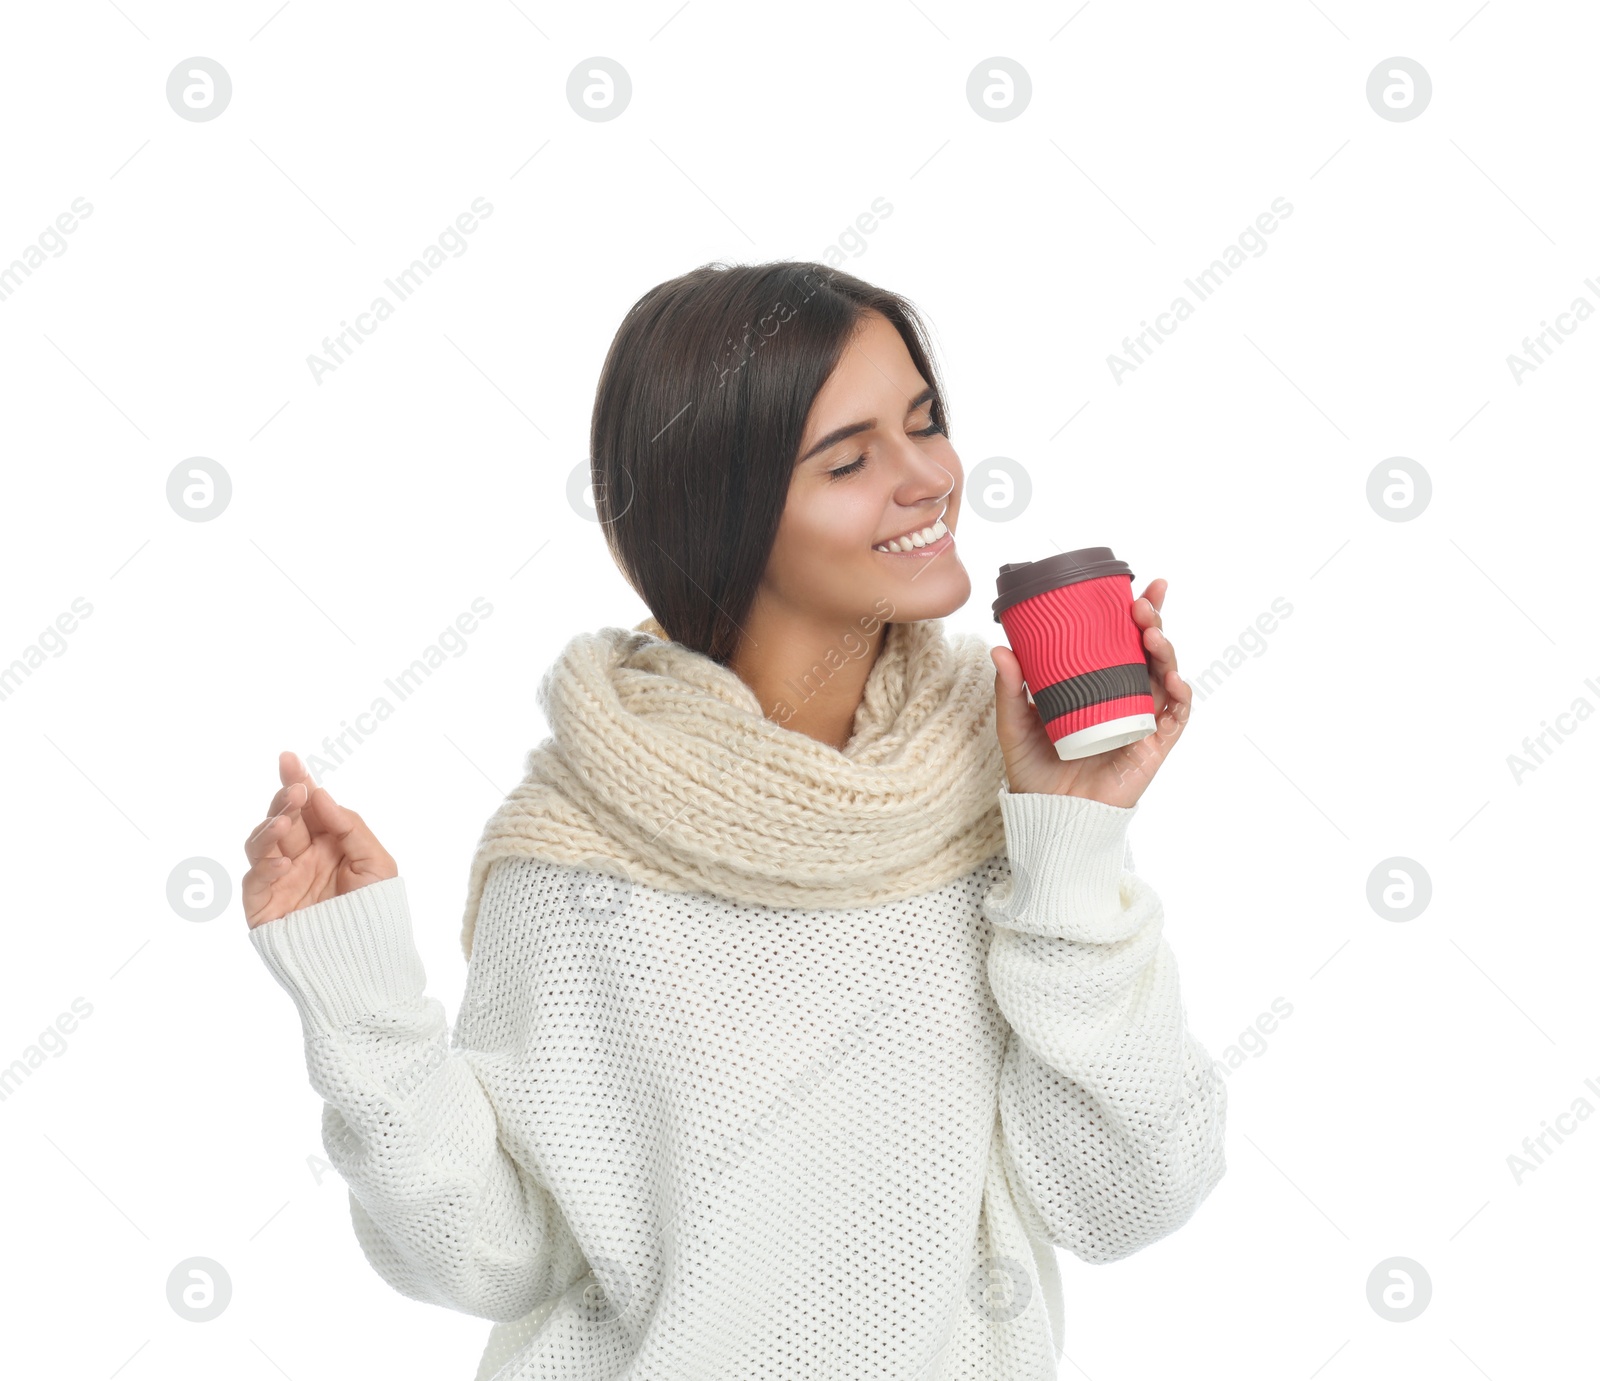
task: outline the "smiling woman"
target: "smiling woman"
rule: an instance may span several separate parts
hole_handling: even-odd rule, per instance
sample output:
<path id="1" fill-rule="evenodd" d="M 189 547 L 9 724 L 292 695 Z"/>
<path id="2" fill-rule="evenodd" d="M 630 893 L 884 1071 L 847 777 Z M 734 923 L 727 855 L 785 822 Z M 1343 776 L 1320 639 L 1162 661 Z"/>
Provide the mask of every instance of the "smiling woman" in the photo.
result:
<path id="1" fill-rule="evenodd" d="M 426 990 L 404 879 L 372 831 L 285 752 L 272 815 L 249 837 L 243 893 L 253 944 L 298 1007 L 329 1160 L 350 1185 L 352 1226 L 374 1270 L 404 1295 L 496 1321 L 479 1367 L 481 1381 L 913 1376 L 936 1381 L 1030 1381 L 1056 1374 L 1067 1333 L 1054 1247 L 1095 1263 L 1123 1258 L 1180 1227 L 1222 1176 L 1226 1085 L 1186 1023 L 1160 900 L 1133 870 L 1125 836 L 1139 796 L 1176 737 L 1188 697 L 1160 627 L 1161 580 L 1135 605 L 1168 735 L 1147 740 L 1143 758 L 1059 759 L 1009 651 L 942 626 L 972 589 L 954 545 L 963 487 L 942 391 L 918 318 L 900 297 L 814 263 L 703 267 L 648 291 L 625 317 L 606 360 L 592 418 L 593 483 L 607 543 L 653 617 L 574 635 L 538 686 L 549 736 L 528 753 L 526 774 L 485 824 L 470 869 L 460 938 L 470 966 L 455 1028 Z M 760 342 L 734 370 L 719 353 L 748 321 Z"/>
<path id="2" fill-rule="evenodd" d="M 937 563 L 885 563 L 873 547 L 942 521 L 954 530 L 962 471 L 949 439 L 949 415 L 923 323 L 913 306 L 899 295 L 820 264 L 785 262 L 745 267 L 707 264 L 646 292 L 624 318 L 603 366 L 592 413 L 591 452 L 597 515 L 618 565 L 672 639 L 731 665 L 741 637 L 760 645 L 762 625 L 807 607 L 824 646 L 883 594 L 903 620 L 943 615 L 967 599 L 971 581 L 953 554 Z M 760 367 L 727 368 L 728 321 L 754 322 Z M 828 574 L 825 591 L 812 585 L 819 570 Z"/>

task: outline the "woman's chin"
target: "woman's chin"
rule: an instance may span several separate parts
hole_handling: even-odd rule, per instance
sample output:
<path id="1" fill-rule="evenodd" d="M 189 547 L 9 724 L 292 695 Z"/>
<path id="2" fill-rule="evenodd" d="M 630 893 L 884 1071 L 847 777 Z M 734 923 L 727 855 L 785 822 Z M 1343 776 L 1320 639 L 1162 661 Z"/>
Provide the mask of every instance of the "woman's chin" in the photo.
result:
<path id="1" fill-rule="evenodd" d="M 886 602 L 893 605 L 895 612 L 885 617 L 890 621 L 910 622 L 947 617 L 965 605 L 972 594 L 971 577 L 953 550 L 933 559 L 925 565 L 914 565 L 915 557 L 898 558 L 900 562 L 911 568 L 901 575 L 891 567 L 889 580 L 881 577 L 877 583 Z"/>

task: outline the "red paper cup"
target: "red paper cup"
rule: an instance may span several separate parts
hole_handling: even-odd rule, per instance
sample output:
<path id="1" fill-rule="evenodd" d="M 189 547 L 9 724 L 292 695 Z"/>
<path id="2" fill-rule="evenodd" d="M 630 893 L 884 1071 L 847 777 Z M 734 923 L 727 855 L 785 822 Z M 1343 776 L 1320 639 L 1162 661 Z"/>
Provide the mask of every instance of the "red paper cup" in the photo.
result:
<path id="1" fill-rule="evenodd" d="M 1142 633 L 1132 616 L 1132 570 L 1106 547 L 1088 547 L 1037 561 L 1003 565 L 998 575 L 994 613 L 1020 663 L 1032 698 L 1061 759 L 1072 760 L 1119 748 L 1155 733 L 1157 726 Z"/>

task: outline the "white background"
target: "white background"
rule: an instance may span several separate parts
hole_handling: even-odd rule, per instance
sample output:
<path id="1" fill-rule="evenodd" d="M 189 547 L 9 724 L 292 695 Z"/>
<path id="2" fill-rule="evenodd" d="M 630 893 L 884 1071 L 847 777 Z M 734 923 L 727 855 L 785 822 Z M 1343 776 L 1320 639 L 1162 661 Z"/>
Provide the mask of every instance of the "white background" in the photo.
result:
<path id="1" fill-rule="evenodd" d="M 1009 456 L 1032 476 L 1030 506 L 1008 523 L 967 510 L 960 548 L 975 596 L 947 621 L 1001 640 L 987 609 L 1000 563 L 1108 543 L 1137 575 L 1170 579 L 1166 624 L 1191 683 L 1276 599 L 1293 605 L 1256 654 L 1199 699 L 1131 834 L 1139 868 L 1163 897 L 1191 1026 L 1219 1059 L 1277 998 L 1293 1008 L 1230 1075 L 1229 1172 L 1193 1220 L 1169 1238 L 1112 1267 L 1062 1257 L 1069 1334 L 1061 1374 L 1105 1380 L 1199 1374 L 1233 1379 L 1575 1376 L 1592 1367 L 1599 1128 L 1594 1117 L 1517 1183 L 1507 1163 L 1524 1140 L 1582 1099 L 1599 1108 L 1592 784 L 1600 722 L 1577 729 L 1519 781 L 1507 763 L 1526 737 L 1581 699 L 1600 709 L 1590 572 L 1595 499 L 1596 318 L 1519 382 L 1506 362 L 1581 295 L 1600 308 L 1594 149 L 1600 21 L 1590 5 L 167 5 L 148 0 L 6 7 L 0 111 L 5 116 L 0 265 L 20 256 L 78 196 L 94 210 L 0 303 L 6 538 L 0 543 L 0 667 L 82 598 L 93 607 L 65 644 L 1 701 L 8 961 L 0 979 L 0 1070 L 79 1000 L 93 1011 L 0 1103 L 5 1158 L 5 1368 L 102 1378 L 469 1376 L 490 1325 L 406 1300 L 361 1258 L 338 1176 L 320 1166 L 319 1109 L 287 998 L 261 969 L 237 902 L 243 839 L 265 813 L 278 751 L 306 756 L 481 596 L 494 607 L 454 657 L 324 781 L 373 825 L 406 876 L 430 989 L 454 1018 L 464 976 L 458 930 L 468 864 L 482 824 L 543 734 L 536 685 L 573 632 L 644 616 L 566 480 L 585 458 L 595 376 L 627 306 L 654 284 L 708 260 L 820 259 L 843 236 L 850 271 L 907 294 L 929 315 L 950 391 L 952 440 L 980 483 L 982 461 Z M 494 213 L 353 358 L 318 383 L 305 362 L 480 195 Z M 1106 359 L 1280 196 L 1294 211 L 1137 371 L 1117 381 Z M 566 101 L 567 74 L 587 58 L 620 63 L 633 84 L 631 104 L 609 122 L 580 120 Z M 168 74 L 203 54 L 228 71 L 229 108 L 208 122 L 181 120 L 166 102 Z M 219 860 L 235 897 L 215 920 L 196 923 L 168 904 L 167 878 L 182 859 Z M 1380 118 L 1366 97 L 1368 74 L 1403 54 L 1424 66 L 1434 95 L 1419 118 Z M 1386 520 L 1367 499 L 1368 476 L 1395 456 L 1419 463 L 1433 482 L 1428 508 L 1409 522 Z M 167 1276 L 203 1255 L 232 1281 L 231 1306 L 213 1323 L 184 1319 L 167 1301 Z M 1413 920 L 1396 922 L 1368 902 L 1368 876 L 1382 859 L 1414 859 L 1431 879 L 1431 901 Z M 974 113 L 967 76 L 988 58 L 1021 63 L 1032 83 L 1027 109 L 1007 122 Z M 203 455 L 231 477 L 220 517 L 186 522 L 167 504 L 167 476 Z M 1367 1278 L 1392 1256 L 1421 1265 L 1432 1298 L 1414 1320 L 1382 1317 Z M 852 243 L 851 227 L 878 197 L 893 207 Z"/>

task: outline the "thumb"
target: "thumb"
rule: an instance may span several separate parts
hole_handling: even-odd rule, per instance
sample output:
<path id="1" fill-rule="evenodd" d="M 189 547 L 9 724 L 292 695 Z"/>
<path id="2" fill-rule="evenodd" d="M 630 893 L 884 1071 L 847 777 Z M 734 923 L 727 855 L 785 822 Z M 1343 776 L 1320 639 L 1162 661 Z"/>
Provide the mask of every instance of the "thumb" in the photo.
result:
<path id="1" fill-rule="evenodd" d="M 991 647 L 991 657 L 996 667 L 996 728 L 1003 746 L 1008 752 L 1025 742 L 1039 727 L 1038 717 L 1030 701 L 1019 661 L 1008 646 Z"/>
<path id="2" fill-rule="evenodd" d="M 1059 756 L 1054 749 L 1040 713 L 1028 690 L 1020 661 L 1008 646 L 991 647 L 991 655 L 996 667 L 996 730 L 1005 764 L 1009 790 L 1016 792 L 1059 790 Z"/>
<path id="3" fill-rule="evenodd" d="M 313 836 L 325 836 L 339 844 L 346 861 L 355 866 L 383 855 L 382 848 L 359 814 L 338 804 L 325 786 L 317 786 L 307 801 L 302 813 Z"/>
<path id="4" fill-rule="evenodd" d="M 997 668 L 997 697 L 1008 700 L 1014 700 L 1025 695 L 1024 681 L 1019 660 L 1009 647 L 1002 645 L 991 648 L 991 657 Z"/>

